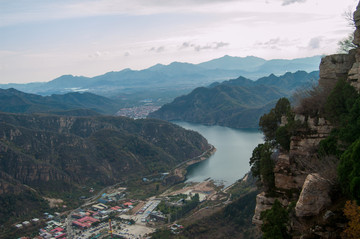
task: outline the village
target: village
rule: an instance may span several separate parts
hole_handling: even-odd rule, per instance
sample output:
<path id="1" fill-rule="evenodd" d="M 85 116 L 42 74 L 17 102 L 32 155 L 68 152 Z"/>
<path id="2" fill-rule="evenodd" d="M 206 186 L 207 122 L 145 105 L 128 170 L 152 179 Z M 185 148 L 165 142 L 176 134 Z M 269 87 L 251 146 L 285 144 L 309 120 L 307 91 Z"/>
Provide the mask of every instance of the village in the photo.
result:
<path id="1" fill-rule="evenodd" d="M 81 206 L 74 210 L 61 213 L 56 212 L 52 214 L 45 212 L 43 218 L 36 218 L 13 225 L 18 231 L 32 225 L 42 222 L 46 225 L 40 229 L 38 235 L 34 237 L 22 237 L 23 239 L 32 238 L 40 239 L 93 238 L 128 238 L 135 239 L 146 238 L 157 229 L 165 227 L 169 228 L 175 235 L 182 230 L 183 226 L 178 224 L 178 220 L 195 208 L 202 209 L 208 208 L 206 201 L 218 201 L 220 196 L 225 204 L 228 198 L 221 189 L 220 192 L 215 185 L 209 180 L 199 183 L 191 183 L 185 184 L 181 189 L 170 189 L 159 195 L 150 197 L 145 200 L 132 199 L 128 195 L 127 188 L 121 187 L 110 187 L 99 195 L 90 198 Z"/>
<path id="2" fill-rule="evenodd" d="M 82 196 L 78 199 L 81 202 L 78 208 L 71 210 L 64 210 L 52 213 L 45 212 L 42 218 L 35 218 L 14 224 L 14 228 L 19 231 L 32 227 L 37 228 L 41 226 L 36 236 L 26 237 L 19 237 L 22 239 L 29 239 L 34 238 L 39 239 L 94 238 L 128 238 L 132 239 L 149 238 L 152 233 L 159 229 L 166 227 L 174 234 L 178 234 L 184 227 L 178 223 L 182 218 L 187 217 L 191 214 L 196 217 L 203 214 L 205 209 L 205 215 L 221 207 L 229 202 L 231 195 L 226 192 L 231 186 L 225 188 L 216 184 L 209 178 L 202 182 L 181 182 L 169 187 L 161 193 L 155 195 L 151 193 L 141 199 L 132 193 L 131 190 L 123 185 L 118 184 L 106 187 L 96 193 L 94 189 L 90 187 L 89 192 L 92 196 Z M 156 188 L 165 181 L 167 176 L 176 175 L 183 178 L 188 166 L 206 159 L 206 158 L 217 150 L 213 146 L 208 151 L 199 156 L 184 162 L 178 165 L 170 172 L 161 173 L 144 176 L 131 186 L 133 188 L 147 188 L 156 186 Z M 54 208 L 63 200 L 46 198 Z M 61 206 L 66 208 L 66 204 Z"/>

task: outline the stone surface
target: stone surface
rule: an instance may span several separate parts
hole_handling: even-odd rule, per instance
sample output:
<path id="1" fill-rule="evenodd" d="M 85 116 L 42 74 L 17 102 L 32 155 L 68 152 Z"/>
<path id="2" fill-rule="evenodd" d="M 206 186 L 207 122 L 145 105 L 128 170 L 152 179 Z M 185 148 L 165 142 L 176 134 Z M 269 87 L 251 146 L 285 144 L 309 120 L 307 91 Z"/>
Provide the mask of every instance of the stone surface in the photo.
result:
<path id="1" fill-rule="evenodd" d="M 329 157 L 322 159 L 317 155 L 317 151 L 320 141 L 328 137 L 333 128 L 330 123 L 323 118 L 300 115 L 295 115 L 295 119 L 308 126 L 294 132 L 290 140 L 290 148 L 289 152 L 279 152 L 275 160 L 274 173 L 277 198 L 268 198 L 264 193 L 259 194 L 257 198 L 257 204 L 254 217 L 253 222 L 259 225 L 262 223 L 260 219 L 261 212 L 270 208 L 276 199 L 281 201 L 296 202 L 295 211 L 295 215 L 290 220 L 291 233 L 294 238 L 339 238 L 345 226 L 338 225 L 334 226 L 326 223 L 333 217 L 334 213 L 329 210 L 332 202 L 330 194 L 331 190 L 336 190 L 337 176 L 337 167 L 339 160 L 334 157 Z M 346 80 L 360 92 L 360 48 L 352 49 L 348 54 L 337 54 L 323 57 L 320 66 L 320 75 L 319 84 L 325 91 L 326 96 L 339 80 Z M 360 46 L 360 2 L 353 16 L 356 27 L 353 44 Z M 288 204 L 282 203 L 285 207 Z"/>
<path id="2" fill-rule="evenodd" d="M 340 54 L 325 56 L 327 57 L 322 58 L 320 65 L 320 74 L 319 85 L 326 88 L 330 86 L 331 87 L 335 85 L 339 78 L 340 79 L 346 79 L 348 75 L 348 73 L 353 66 L 356 60 L 355 57 L 356 52 L 357 51 L 353 50 L 348 54 Z"/>
<path id="3" fill-rule="evenodd" d="M 306 179 L 304 183 L 303 187 L 295 208 L 296 216 L 301 217 L 318 215 L 321 211 L 331 204 L 331 200 L 329 194 L 332 186 L 330 182 L 322 177 L 318 174 L 314 173 L 315 174 L 309 174 Z"/>
<path id="4" fill-rule="evenodd" d="M 354 38 L 353 43 L 356 45 L 360 45 L 360 33 L 359 29 L 360 25 L 360 1 L 356 9 L 356 10 L 353 15 L 353 18 L 356 28 L 354 35 Z"/>
<path id="5" fill-rule="evenodd" d="M 301 172 L 297 172 L 295 168 L 292 166 L 294 166 L 290 161 L 289 155 L 284 153 L 280 153 L 278 157 L 274 168 L 275 182 L 275 187 L 281 190 L 300 189 L 301 189 L 304 181 L 305 180 L 305 176 L 303 176 Z"/>
<path id="6" fill-rule="evenodd" d="M 317 186 L 315 179 L 322 178 L 317 172 L 328 171 L 328 166 L 333 168 L 333 165 L 319 159 L 316 153 L 319 142 L 329 136 L 332 129 L 330 122 L 323 118 L 314 118 L 307 116 L 297 114 L 294 118 L 307 125 L 307 129 L 301 127 L 295 135 L 291 137 L 290 148 L 289 152 L 279 152 L 275 160 L 274 172 L 276 191 L 280 196 L 277 198 L 267 198 L 264 192 L 257 196 L 257 204 L 253 218 L 253 222 L 258 225 L 262 223 L 260 219 L 261 212 L 271 208 L 275 199 L 280 200 L 283 205 L 287 205 L 287 201 L 297 201 L 297 215 L 310 215 L 309 210 L 318 213 L 318 210 L 308 209 L 308 207 L 313 206 L 314 202 L 308 201 L 311 205 L 305 204 L 310 197 L 314 186 Z M 317 206 L 320 208 L 328 202 L 324 199 L 318 201 L 323 203 Z M 321 187 L 318 189 L 322 191 L 322 181 L 318 180 Z M 321 195 L 316 193 L 313 195 Z M 303 214 L 301 211 L 304 209 Z"/>
<path id="7" fill-rule="evenodd" d="M 360 50 L 356 49 L 355 51 L 354 49 L 356 61 L 348 73 L 348 78 L 347 78 L 351 85 L 355 87 L 359 92 L 360 90 Z M 353 19 L 356 27 L 356 29 L 354 33 L 354 38 L 353 43 L 358 46 L 360 45 L 360 1 L 358 6 L 356 10 L 353 15 Z"/>

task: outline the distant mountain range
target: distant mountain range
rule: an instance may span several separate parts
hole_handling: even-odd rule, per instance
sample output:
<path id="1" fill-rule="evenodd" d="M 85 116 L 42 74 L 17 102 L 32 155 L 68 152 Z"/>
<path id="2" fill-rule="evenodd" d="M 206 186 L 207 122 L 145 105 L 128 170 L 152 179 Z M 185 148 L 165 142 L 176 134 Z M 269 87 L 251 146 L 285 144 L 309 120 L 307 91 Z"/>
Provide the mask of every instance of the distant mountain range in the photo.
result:
<path id="1" fill-rule="evenodd" d="M 148 115 L 149 118 L 157 118 L 170 121 L 175 120 L 179 120 L 210 125 L 217 125 L 226 126 L 234 128 L 254 128 L 258 127 L 258 121 L 261 115 L 269 111 L 275 104 L 278 99 L 282 97 L 289 97 L 298 88 L 305 88 L 317 83 L 319 75 L 318 71 L 308 73 L 304 71 L 298 71 L 295 73 L 287 73 L 281 76 L 276 76 L 272 74 L 270 76 L 261 78 L 255 81 L 242 77 L 220 83 L 214 83 L 208 87 L 201 87 L 197 88 L 187 95 L 178 97 L 172 102 L 164 105 L 158 110 Z"/>
<path id="2" fill-rule="evenodd" d="M 120 108 L 116 102 L 105 97 L 86 92 L 82 93 L 75 92 L 62 95 L 40 96 L 40 95 L 25 93 L 12 88 L 6 90 L 0 89 L 0 111 L 12 113 L 47 113 L 65 115 L 78 115 L 78 116 L 106 114 L 113 114 Z"/>
<path id="3" fill-rule="evenodd" d="M 311 71 L 317 70 L 322 56 L 318 56 L 288 60 L 267 60 L 260 58 L 251 56 L 247 57 L 237 57 L 225 56 L 220 58 L 198 64 L 174 62 L 168 65 L 163 65 L 159 64 L 146 69 L 137 71 L 129 69 L 125 69 L 117 72 L 109 72 L 105 74 L 94 77 L 64 75 L 48 82 L 21 84 L 1 84 L 0 88 L 4 89 L 13 88 L 25 92 L 43 95 L 60 94 L 71 92 L 90 92 L 104 96 L 113 98 L 125 105 L 133 105 L 139 102 L 139 100 L 149 98 L 159 105 L 169 102 L 176 96 L 183 94 L 188 93 L 193 89 L 200 86 L 206 86 L 216 81 L 221 81 L 242 76 L 250 79 L 254 79 L 271 74 L 279 75 L 288 72 L 294 72 L 298 70 Z"/>

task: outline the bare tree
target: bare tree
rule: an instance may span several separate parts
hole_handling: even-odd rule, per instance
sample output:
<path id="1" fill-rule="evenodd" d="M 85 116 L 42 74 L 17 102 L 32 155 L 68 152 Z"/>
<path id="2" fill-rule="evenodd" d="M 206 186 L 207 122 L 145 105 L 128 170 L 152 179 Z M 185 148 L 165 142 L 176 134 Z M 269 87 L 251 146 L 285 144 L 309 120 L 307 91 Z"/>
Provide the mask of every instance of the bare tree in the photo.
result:
<path id="1" fill-rule="evenodd" d="M 354 36 L 353 34 L 349 34 L 347 37 L 338 42 L 338 53 L 341 53 L 346 54 L 351 50 L 357 48 L 357 45 L 353 44 Z M 352 28 L 354 31 L 356 28 L 356 26 L 353 14 L 354 11 L 350 6 L 342 15 L 347 22 L 348 22 L 348 26 Z"/>
<path id="2" fill-rule="evenodd" d="M 349 27 L 353 28 L 354 29 L 356 28 L 355 21 L 353 15 L 354 10 L 350 7 L 341 15 L 345 18 L 344 19 L 348 22 Z"/>

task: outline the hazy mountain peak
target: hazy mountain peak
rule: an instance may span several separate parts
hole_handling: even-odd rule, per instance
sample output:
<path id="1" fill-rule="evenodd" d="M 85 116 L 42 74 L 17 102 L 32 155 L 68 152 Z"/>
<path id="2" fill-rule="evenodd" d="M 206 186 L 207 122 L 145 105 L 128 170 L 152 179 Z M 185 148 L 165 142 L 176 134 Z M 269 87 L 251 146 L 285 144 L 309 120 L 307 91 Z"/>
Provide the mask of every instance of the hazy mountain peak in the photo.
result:
<path id="1" fill-rule="evenodd" d="M 291 60 L 266 60 L 254 56 L 238 57 L 227 55 L 222 57 L 198 64 L 175 61 L 167 65 L 161 64 L 157 64 L 149 68 L 141 70 L 132 70 L 128 68 L 118 71 L 114 71 L 93 77 L 66 75 L 61 76 L 49 82 L 26 84 L 10 84 L 0 85 L 0 88 L 8 88 L 12 87 L 24 92 L 40 94 L 41 95 L 50 95 L 56 93 L 62 94 L 67 92 L 82 91 L 87 91 L 109 97 L 116 96 L 125 93 L 139 101 L 139 97 L 134 95 L 144 95 L 139 93 L 149 94 L 149 89 L 153 91 L 152 95 L 157 94 L 165 89 L 170 90 L 184 92 L 199 86 L 209 85 L 217 81 L 222 81 L 228 79 L 235 79 L 241 75 L 252 80 L 274 73 L 276 75 L 281 75 L 288 71 L 293 72 L 300 70 L 304 70 L 308 72 L 317 70 L 320 60 L 319 56 L 307 58 L 303 58 Z M 169 93 L 162 93 L 157 97 L 162 98 L 169 98 Z"/>

